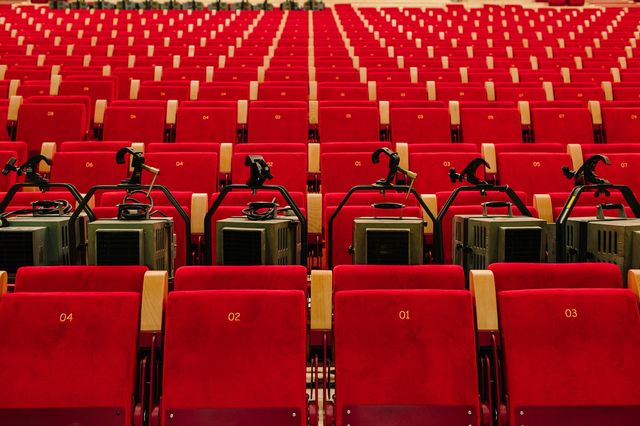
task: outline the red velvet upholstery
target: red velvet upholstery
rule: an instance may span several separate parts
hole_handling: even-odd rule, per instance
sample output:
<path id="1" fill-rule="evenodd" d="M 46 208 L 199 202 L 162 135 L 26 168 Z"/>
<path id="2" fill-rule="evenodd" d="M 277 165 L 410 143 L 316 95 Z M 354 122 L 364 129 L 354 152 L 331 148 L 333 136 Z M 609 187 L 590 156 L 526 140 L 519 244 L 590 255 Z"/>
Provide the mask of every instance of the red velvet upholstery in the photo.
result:
<path id="1" fill-rule="evenodd" d="M 478 148 L 475 144 L 467 143 L 418 143 L 407 146 L 410 154 L 417 153 L 423 153 L 446 152 L 450 153 L 455 152 L 466 152 L 477 153 Z"/>
<path id="2" fill-rule="evenodd" d="M 534 139 L 536 143 L 542 142 L 549 143 L 563 143 L 561 144 L 576 143 L 583 144 L 594 143 L 593 127 L 591 117 L 589 111 L 585 108 L 535 108 L 531 107 L 531 118 L 532 122 Z"/>
<path id="3" fill-rule="evenodd" d="M 573 167 L 568 154 L 556 153 L 499 153 L 497 157 L 497 166 L 498 182 L 503 185 L 510 185 L 514 190 L 523 191 L 530 197 L 525 203 L 531 205 L 534 194 L 542 194 L 552 192 L 569 192 L 573 187 L 573 182 L 564 176 L 562 170 L 563 166 Z"/>
<path id="4" fill-rule="evenodd" d="M 143 266 L 50 266 L 46 267 L 22 267 L 18 269 L 15 281 L 15 292 L 129 292 L 142 293 L 144 277 L 147 267 Z"/>
<path id="5" fill-rule="evenodd" d="M 299 290 L 278 291 L 252 290 L 218 290 L 214 291 L 174 292 L 169 296 L 166 318 L 162 407 L 164 412 L 179 408 L 290 408 L 299 410 L 300 425 L 306 424 L 306 294 Z M 229 317 L 238 319 L 230 322 Z"/>
<path id="6" fill-rule="evenodd" d="M 25 142 L 20 142 L 10 141 L 4 142 L 0 141 L 0 151 L 9 151 L 14 152 L 17 160 L 16 166 L 22 165 L 27 159 L 27 152 L 28 154 L 27 145 Z M 5 161 L 2 165 L 3 168 L 6 163 Z"/>
<path id="7" fill-rule="evenodd" d="M 513 263 L 494 263 L 487 268 L 493 272 L 497 292 L 515 290 L 555 288 L 622 288 L 622 281 L 620 271 L 616 265 L 604 263 L 564 264 L 535 264 Z"/>
<path id="8" fill-rule="evenodd" d="M 220 144 L 204 142 L 182 142 L 178 143 L 151 143 L 146 146 L 146 153 L 159 152 L 208 152 L 219 153 L 220 148 Z"/>
<path id="9" fill-rule="evenodd" d="M 507 86 L 501 87 L 498 83 L 495 88 L 496 101 L 511 101 L 515 102 L 520 101 L 535 101 L 533 100 L 542 101 L 546 100 L 546 95 L 544 90 L 540 85 L 532 86 L 527 86 L 522 83 L 512 86 Z"/>
<path id="10" fill-rule="evenodd" d="M 454 84 L 448 85 L 441 84 L 436 86 L 436 99 L 440 101 L 487 101 L 487 95 L 486 90 L 482 84 L 475 84 L 467 83 L 458 85 Z"/>
<path id="11" fill-rule="evenodd" d="M 76 80 L 78 81 L 64 79 L 61 83 L 59 89 L 59 95 L 64 96 L 88 96 L 92 102 L 90 102 L 91 108 L 87 111 L 91 120 L 93 119 L 93 108 L 96 100 L 101 99 L 111 102 L 115 96 L 115 81 L 92 79 Z"/>
<path id="12" fill-rule="evenodd" d="M 211 194 L 217 190 L 218 170 L 218 155 L 215 153 L 206 153 L 200 152 L 196 153 L 178 152 L 158 152 L 145 154 L 145 164 L 161 169 L 155 184 L 164 185 L 171 191 L 186 191 Z M 150 184 L 153 177 L 150 173 L 143 173 L 142 184 Z"/>
<path id="13" fill-rule="evenodd" d="M 308 136 L 308 113 L 306 107 L 297 107 L 298 102 L 284 102 L 281 107 L 266 107 L 250 106 L 248 114 L 248 142 L 283 142 L 306 143 Z"/>
<path id="14" fill-rule="evenodd" d="M 490 108 L 466 108 L 462 107 L 460 112 L 461 116 L 462 140 L 466 143 L 474 143 L 478 145 L 485 143 L 493 143 L 497 144 L 522 142 L 522 127 L 520 121 L 520 115 L 517 109 L 512 109 L 502 108 L 498 109 Z"/>
<path id="15" fill-rule="evenodd" d="M 198 95 L 198 99 L 203 100 L 232 100 L 236 101 L 242 99 L 249 99 L 249 86 L 248 82 L 234 83 L 228 82 L 215 82 L 213 83 L 201 84 Z"/>
<path id="16" fill-rule="evenodd" d="M 288 191 L 297 192 L 307 192 L 307 157 L 306 153 L 294 152 L 262 152 L 258 149 L 252 154 L 262 155 L 270 168 L 274 179 L 267 181 L 268 185 L 283 185 Z M 250 176 L 250 168 L 244 165 L 246 156 L 251 154 L 242 152 L 243 153 L 234 153 L 232 159 L 232 183 L 246 183 Z"/>
<path id="17" fill-rule="evenodd" d="M 17 174 L 12 172 L 7 175 L 0 175 L 0 191 L 4 192 L 8 191 L 15 182 L 16 182 Z M 3 169 L 7 163 L 12 157 L 17 159 L 18 155 L 15 151 L 2 150 L 0 149 L 0 169 Z M 17 161 L 16 166 L 22 165 Z"/>
<path id="18" fill-rule="evenodd" d="M 130 140 L 136 142 L 162 142 L 164 138 L 165 116 L 165 108 L 159 107 L 150 107 L 144 106 L 140 107 L 130 106 L 110 106 L 105 110 L 103 137 L 104 140 Z"/>
<path id="19" fill-rule="evenodd" d="M 18 113 L 18 125 L 16 139 L 27 142 L 29 152 L 40 151 L 42 142 L 54 142 L 59 143 L 66 140 L 83 140 L 86 130 L 86 116 L 87 112 L 85 106 L 80 104 L 50 104 L 28 103 L 21 106 Z"/>
<path id="20" fill-rule="evenodd" d="M 299 290 L 307 292 L 307 276 L 306 269 L 302 266 L 297 265 L 285 266 L 267 266 L 260 265 L 256 266 L 192 266 L 180 268 L 176 273 L 174 288 L 177 291 L 214 290 Z"/>
<path id="21" fill-rule="evenodd" d="M 323 101 L 328 100 L 368 100 L 369 98 L 368 90 L 366 85 L 357 83 L 350 84 L 344 83 L 337 85 L 331 82 L 323 82 L 318 79 L 318 94 L 317 92 L 318 99 Z M 319 79 L 318 70 L 316 73 L 316 78 Z M 355 72 L 356 82 L 359 77 Z"/>
<path id="22" fill-rule="evenodd" d="M 605 131 L 605 138 L 607 143 L 640 143 L 640 124 L 638 121 L 638 116 L 640 113 L 640 108 L 627 107 L 623 108 L 602 106 L 602 118 Z"/>
<path id="23" fill-rule="evenodd" d="M 0 363 L 11 367 L 0 370 L 0 408 L 50 408 L 119 407 L 127 425 L 131 425 L 132 411 L 132 401 L 136 379 L 136 356 L 140 314 L 140 295 L 132 293 L 99 293 L 83 294 L 73 293 L 39 294 L 26 293 L 4 295 L 0 305 Z"/>
<path id="24" fill-rule="evenodd" d="M 442 108 L 395 108 L 391 107 L 390 112 L 391 138 L 394 143 L 405 142 L 410 144 L 417 143 L 444 143 L 451 142 L 451 131 L 449 111 L 446 107 Z"/>
<path id="25" fill-rule="evenodd" d="M 86 193 L 92 186 L 99 185 L 112 185 L 119 184 L 123 179 L 127 177 L 128 169 L 128 164 L 117 164 L 115 160 L 115 155 L 111 152 L 59 152 L 55 156 L 51 171 L 51 182 L 60 182 L 71 183 L 82 193 Z"/>
<path id="26" fill-rule="evenodd" d="M 435 152 L 433 153 L 411 153 L 409 156 L 409 165 L 410 169 L 419 175 L 414 182 L 414 188 L 420 193 L 434 193 L 440 191 L 452 190 L 463 183 L 452 183 L 448 175 L 450 168 L 455 167 L 458 172 L 462 171 L 467 164 L 474 159 L 480 157 L 479 153 L 457 152 Z M 480 170 L 480 176 L 482 176 L 482 170 Z"/>
<path id="27" fill-rule="evenodd" d="M 186 108 L 180 107 L 177 112 L 176 121 L 176 142 L 216 142 L 214 143 L 228 142 L 232 143 L 236 141 L 237 120 L 235 107 L 230 108 L 222 107 L 192 107 Z"/>
<path id="28" fill-rule="evenodd" d="M 258 100 L 269 100 L 273 101 L 277 100 L 284 101 L 308 101 L 308 89 L 307 85 L 299 86 L 283 84 L 280 81 L 278 85 L 265 85 L 261 84 L 258 89 Z"/>
<path id="29" fill-rule="evenodd" d="M 627 289 L 555 289 L 543 290 L 506 291 L 498 294 L 500 323 L 504 356 L 505 382 L 509 398 L 510 425 L 514 426 L 526 422 L 526 408 L 524 417 L 519 413 L 521 408 L 533 406 L 565 406 L 584 407 L 613 405 L 617 406 L 640 405 L 640 377 L 635 366 L 635 360 L 640 354 L 640 319 L 636 297 Z M 577 418 L 567 417 L 564 424 L 576 424 Z"/>
<path id="30" fill-rule="evenodd" d="M 325 106 L 321 103 L 319 108 L 318 129 L 320 141 L 325 142 L 354 141 L 372 141 L 379 140 L 380 120 L 378 109 L 374 107 L 353 107 Z"/>
<path id="31" fill-rule="evenodd" d="M 598 86 L 594 86 L 590 87 L 586 86 L 578 87 L 574 84 L 566 86 L 558 86 L 554 85 L 554 99 L 559 100 L 578 100 L 586 103 L 591 100 L 604 101 L 605 99 L 604 91 Z"/>
<path id="32" fill-rule="evenodd" d="M 58 149 L 58 152 L 87 152 L 91 151 L 96 152 L 114 152 L 113 157 L 115 160 L 115 152 L 125 147 L 131 147 L 132 142 L 126 141 L 102 141 L 98 142 L 90 141 L 75 142 L 71 141 L 66 141 L 61 144 Z"/>
<path id="33" fill-rule="evenodd" d="M 371 160 L 371 153 L 367 152 L 350 152 L 346 153 L 322 153 L 320 156 L 320 165 L 322 173 L 322 193 L 337 192 L 345 192 L 355 185 L 369 185 L 375 183 L 378 179 L 385 178 L 388 172 L 388 166 L 382 161 L 377 164 L 373 164 Z"/>
<path id="34" fill-rule="evenodd" d="M 464 290 L 465 286 L 464 273 L 461 267 L 456 265 L 413 265 L 409 266 L 399 265 L 392 266 L 386 265 L 340 265 L 333 268 L 333 287 L 334 293 L 351 290 L 418 289 Z"/>
<path id="35" fill-rule="evenodd" d="M 335 310 L 334 327 L 335 335 L 336 395 L 337 424 L 346 424 L 342 414 L 343 407 L 355 404 L 378 405 L 439 405 L 443 406 L 460 405 L 478 413 L 479 407 L 473 308 L 471 295 L 465 290 L 404 290 L 343 291 L 336 293 L 334 300 Z M 401 312 L 408 312 L 409 319 L 405 320 L 400 319 Z"/>

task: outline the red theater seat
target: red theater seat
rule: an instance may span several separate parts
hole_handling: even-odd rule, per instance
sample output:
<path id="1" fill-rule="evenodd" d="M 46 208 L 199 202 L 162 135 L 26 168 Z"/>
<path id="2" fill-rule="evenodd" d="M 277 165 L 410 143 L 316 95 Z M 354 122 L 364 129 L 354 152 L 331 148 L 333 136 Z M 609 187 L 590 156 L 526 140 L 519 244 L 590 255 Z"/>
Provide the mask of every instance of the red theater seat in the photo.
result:
<path id="1" fill-rule="evenodd" d="M 497 154 L 497 180 L 502 185 L 510 185 L 514 190 L 523 191 L 530 197 L 524 204 L 532 205 L 533 194 L 540 194 L 552 192 L 570 192 L 574 183 L 563 175 L 562 167 L 567 166 L 571 168 L 571 160 L 568 154 L 558 153 L 504 153 Z"/>
<path id="2" fill-rule="evenodd" d="M 63 182 L 72 184 L 82 193 L 86 193 L 92 186 L 99 185 L 112 185 L 119 184 L 123 179 L 127 177 L 128 168 L 126 164 L 117 164 L 113 152 L 60 152 L 55 155 L 53 164 L 51 170 L 51 182 Z"/>
<path id="3" fill-rule="evenodd" d="M 182 152 L 153 152 L 145 155 L 145 164 L 161 169 L 155 184 L 164 185 L 171 191 L 186 191 L 211 194 L 217 191 L 218 171 L 218 154 L 213 152 L 209 153 L 200 152 L 196 153 Z M 143 173 L 143 184 L 150 184 L 153 178 L 153 174 Z"/>
<path id="4" fill-rule="evenodd" d="M 144 277 L 147 267 L 143 266 L 51 266 L 47 267 L 23 267 L 18 269 L 15 281 L 15 293 L 25 292 L 29 293 L 40 292 L 130 292 L 142 294 Z"/>
<path id="5" fill-rule="evenodd" d="M 248 423 L 295 424 L 306 425 L 306 294 L 300 290 L 220 290 L 207 291 L 177 291 L 170 294 L 167 309 L 163 375 L 162 420 L 165 425 L 171 424 L 171 418 L 180 418 L 191 424 L 195 421 L 216 424 L 236 421 L 244 417 Z M 238 386 L 237 383 L 250 383 L 250 386 Z M 275 370 L 273 366 L 288 366 Z"/>
<path id="6" fill-rule="evenodd" d="M 139 106 L 111 106 L 106 109 L 104 117 L 103 140 L 128 140 L 147 143 L 152 142 L 161 142 L 164 140 L 165 120 L 166 113 L 165 108 L 158 106 L 147 106 L 143 104 Z M 66 138 L 67 141 L 72 138 Z"/>
<path id="7" fill-rule="evenodd" d="M 72 293 L 24 293 L 5 295 L 0 303 L 0 361 L 12 367 L 0 370 L 0 419 L 3 424 L 40 424 L 61 423 L 70 418 L 88 424 L 100 424 L 110 417 L 114 423 L 132 425 L 134 388 L 136 381 L 136 359 L 138 330 L 140 318 L 140 295 L 135 293 L 97 293 L 88 294 Z"/>
<path id="8" fill-rule="evenodd" d="M 60 143 L 66 140 L 83 140 L 87 129 L 87 113 L 85 105 L 79 104 L 64 104 L 24 103 L 19 110 L 16 136 L 16 140 L 25 141 L 28 145 L 29 152 L 35 153 L 40 152 L 42 142 L 51 142 Z"/>
<path id="9" fill-rule="evenodd" d="M 337 424 L 392 424 L 401 420 L 425 419 L 442 424 L 480 425 L 480 403 L 478 393 L 473 309 L 471 295 L 465 290 L 403 290 L 338 291 L 334 298 L 334 322 L 336 373 L 336 412 Z M 459 281 L 459 272 L 453 274 L 452 280 Z M 377 368 L 382 364 L 386 365 L 384 369 Z"/>

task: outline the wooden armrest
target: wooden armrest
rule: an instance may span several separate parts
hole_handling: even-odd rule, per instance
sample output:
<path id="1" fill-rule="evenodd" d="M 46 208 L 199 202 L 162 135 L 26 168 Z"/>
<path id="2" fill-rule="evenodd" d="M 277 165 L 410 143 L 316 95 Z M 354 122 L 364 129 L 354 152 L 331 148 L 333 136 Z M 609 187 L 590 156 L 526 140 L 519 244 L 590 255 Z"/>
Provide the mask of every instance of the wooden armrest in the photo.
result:
<path id="1" fill-rule="evenodd" d="M 144 276 L 144 280 L 142 298 L 141 323 L 140 327 L 141 331 L 152 332 L 161 331 L 164 310 L 166 303 L 168 291 L 168 271 L 147 271 Z"/>
<path id="2" fill-rule="evenodd" d="M 311 273 L 311 330 L 320 330 L 324 331 L 331 330 L 332 326 L 332 272 L 325 270 L 313 270 Z"/>
<path id="3" fill-rule="evenodd" d="M 471 270 L 469 275 L 470 289 L 474 298 L 477 326 L 477 331 L 498 331 L 498 326 L 497 303 L 495 285 L 493 273 L 487 270 Z"/>

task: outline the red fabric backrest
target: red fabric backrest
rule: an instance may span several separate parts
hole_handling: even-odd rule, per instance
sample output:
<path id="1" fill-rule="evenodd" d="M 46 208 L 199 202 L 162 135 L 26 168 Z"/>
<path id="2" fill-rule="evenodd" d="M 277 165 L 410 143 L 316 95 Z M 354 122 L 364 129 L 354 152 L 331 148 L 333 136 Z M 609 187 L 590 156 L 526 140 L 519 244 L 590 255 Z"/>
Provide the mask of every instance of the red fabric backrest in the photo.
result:
<path id="1" fill-rule="evenodd" d="M 12 172 L 7 175 L 0 175 L 0 191 L 4 192 L 9 190 L 16 182 L 17 174 Z M 17 160 L 18 154 L 14 151 L 10 151 L 0 150 L 0 168 L 4 168 L 5 164 L 12 158 L 16 158 Z M 16 166 L 20 166 L 22 164 L 17 161 Z"/>
<path id="2" fill-rule="evenodd" d="M 486 90 L 483 85 L 476 85 L 467 83 L 463 85 L 456 85 L 448 86 L 440 85 L 436 87 L 436 99 L 440 101 L 449 101 L 453 100 L 460 101 L 487 101 L 487 95 Z"/>
<path id="3" fill-rule="evenodd" d="M 136 358 L 140 316 L 140 295 L 133 293 L 93 293 L 87 294 L 71 293 L 41 294 L 25 293 L 4 295 L 0 304 L 0 322 L 5 325 L 0 328 L 0 362 L 12 368 L 3 368 L 0 372 L 0 408 L 44 408 L 119 407 L 125 420 L 132 417 L 132 402 L 136 377 Z"/>
<path id="4" fill-rule="evenodd" d="M 85 106 L 81 104 L 54 104 L 26 103 L 21 106 L 18 113 L 18 126 L 16 139 L 27 142 L 30 151 L 39 151 L 43 142 L 54 142 L 59 143 L 66 140 L 83 140 L 87 126 L 86 116 L 87 112 Z"/>
<path id="5" fill-rule="evenodd" d="M 176 273 L 174 288 L 177 291 L 213 290 L 296 290 L 307 291 L 307 278 L 306 269 L 302 266 L 297 265 L 285 266 L 268 266 L 259 265 L 255 266 L 192 266 L 180 268 Z"/>
<path id="6" fill-rule="evenodd" d="M 596 144 L 582 145 L 581 148 L 583 156 L 583 159 L 586 159 L 590 156 L 596 154 L 602 154 L 607 155 L 613 153 L 640 153 L 640 144 L 630 143 L 607 143 L 605 144 Z M 606 167 L 605 165 L 600 167 Z"/>
<path id="7" fill-rule="evenodd" d="M 638 116 L 640 113 L 640 107 L 630 107 L 626 108 L 610 107 L 602 107 L 602 116 L 605 132 L 605 136 L 607 143 L 640 143 L 640 124 L 638 121 Z"/>
<path id="8" fill-rule="evenodd" d="M 284 142 L 305 143 L 308 138 L 308 111 L 304 108 L 287 107 L 284 103 L 282 107 L 258 107 L 250 106 L 248 114 L 248 142 Z"/>
<path id="9" fill-rule="evenodd" d="M 218 82 L 216 83 L 209 83 L 200 87 L 198 95 L 198 98 L 202 100 L 232 100 L 236 101 L 242 99 L 249 99 L 250 90 L 248 82 L 233 84 L 235 83 L 222 83 Z"/>
<path id="10" fill-rule="evenodd" d="M 517 109 L 471 108 L 461 108 L 462 140 L 466 143 L 474 143 L 478 145 L 485 143 L 511 143 L 522 142 L 522 127 L 520 121 L 520 114 Z"/>
<path id="11" fill-rule="evenodd" d="M 218 172 L 218 157 L 217 153 L 210 153 L 162 152 L 160 153 L 149 153 L 145 155 L 145 164 L 161 169 L 157 179 L 155 184 L 164 185 L 171 191 L 186 191 L 211 194 L 217 190 Z M 150 173 L 143 173 L 142 184 L 150 184 L 153 177 Z"/>
<path id="12" fill-rule="evenodd" d="M 367 152 L 349 152 L 345 153 L 322 153 L 320 156 L 320 162 L 322 174 L 322 193 L 337 192 L 345 192 L 355 185 L 371 185 L 379 179 L 385 178 L 388 173 L 388 165 L 382 161 L 377 164 L 372 164 L 371 159 L 371 153 Z"/>
<path id="13" fill-rule="evenodd" d="M 343 424 L 343 406 L 364 404 L 399 405 L 462 405 L 477 413 L 479 408 L 473 307 L 471 295 L 465 290 L 402 290 L 341 291 L 335 295 L 334 324 L 337 393 L 341 396 L 336 401 L 337 424 Z M 410 320 L 399 320 L 400 311 L 408 312 Z M 382 369 L 376 369 L 382 363 L 386 366 Z"/>
<path id="14" fill-rule="evenodd" d="M 142 106 L 111 106 L 106 109 L 104 119 L 103 139 L 108 140 L 130 140 L 134 142 L 162 142 L 164 138 L 165 116 L 165 108 L 159 107 L 149 107 L 140 105 Z"/>
<path id="15" fill-rule="evenodd" d="M 494 263 L 487 268 L 493 272 L 496 286 L 496 292 L 515 290 L 555 288 L 622 288 L 622 279 L 620 271 L 617 265 L 602 263 L 566 264 L 534 264 L 512 263 Z"/>
<path id="16" fill-rule="evenodd" d="M 380 120 L 378 109 L 374 107 L 350 107 L 324 106 L 321 104 L 319 108 L 318 127 L 319 137 L 322 142 L 357 141 L 374 141 L 379 140 L 380 134 Z"/>
<path id="17" fill-rule="evenodd" d="M 301 290 L 272 291 L 246 290 L 188 291 L 177 291 L 169 295 L 166 319 L 163 383 L 163 409 L 169 411 L 176 408 L 232 408 L 283 407 L 299 409 L 300 425 L 306 424 L 306 294 Z M 287 368 L 272 368 L 275 366 L 287 366 Z M 207 371 L 214 374 L 202 374 Z"/>
<path id="18" fill-rule="evenodd" d="M 573 182 L 564 176 L 562 170 L 563 166 L 573 167 L 568 154 L 558 153 L 499 153 L 497 157 L 497 166 L 498 182 L 502 185 L 509 185 L 515 190 L 524 191 L 530 198 L 525 202 L 531 206 L 534 194 L 542 194 L 552 192 L 569 192 L 573 187 Z"/>
<path id="19" fill-rule="evenodd" d="M 531 101 L 537 100 L 542 101 L 546 100 L 546 94 L 543 88 L 539 86 L 537 87 L 502 87 L 496 86 L 495 92 L 497 101 L 520 101 L 524 100 Z"/>
<path id="20" fill-rule="evenodd" d="M 623 289 L 556 289 L 552 290 L 505 291 L 498 295 L 499 312 L 504 358 L 506 387 L 508 391 L 511 419 L 517 419 L 519 411 L 531 406 L 620 406 L 640 404 L 639 377 L 634 362 L 640 354 L 640 318 L 636 299 L 630 290 Z"/>
<path id="21" fill-rule="evenodd" d="M 440 152 L 436 153 L 413 153 L 409 155 L 409 163 L 410 169 L 419 175 L 415 180 L 414 187 L 419 193 L 433 193 L 441 191 L 452 190 L 463 183 L 452 183 L 448 175 L 450 168 L 455 167 L 458 172 L 464 169 L 467 164 L 474 159 L 480 157 L 480 153 L 454 152 Z M 480 176 L 482 176 L 482 170 L 480 170 Z"/>
<path id="22" fill-rule="evenodd" d="M 411 144 L 420 143 L 446 143 L 451 142 L 451 134 L 450 117 L 448 109 L 446 108 L 391 108 L 390 113 L 391 135 L 393 143 L 404 142 Z"/>
<path id="23" fill-rule="evenodd" d="M 10 151 L 15 152 L 17 161 L 16 166 L 22 165 L 27 159 L 27 144 L 24 142 L 8 141 L 6 142 L 0 142 L 0 151 Z M 2 113 L 2 109 L 0 107 L 0 113 Z M 6 162 L 2 164 L 3 168 Z M 2 130 L 0 128 L 0 133 Z"/>
<path id="24" fill-rule="evenodd" d="M 454 265 L 396 265 L 392 266 L 386 265 L 339 265 L 333 269 L 333 292 L 356 290 L 391 289 L 431 289 L 454 290 L 464 290 L 465 286 L 464 272 L 460 266 Z"/>
<path id="25" fill-rule="evenodd" d="M 283 185 L 288 191 L 297 192 L 307 192 L 307 157 L 306 153 L 294 152 L 266 152 L 254 151 L 253 154 L 262 155 L 271 169 L 273 179 L 268 181 L 267 184 L 272 185 Z M 250 153 L 234 153 L 232 160 L 232 183 L 246 183 L 250 176 L 250 168 L 245 166 L 245 157 Z"/>
<path id="26" fill-rule="evenodd" d="M 181 107 L 177 109 L 176 124 L 176 142 L 213 142 L 217 143 L 228 142 L 232 143 L 236 141 L 237 121 L 236 111 L 235 107 L 230 108 L 218 107 Z"/>
<path id="27" fill-rule="evenodd" d="M 561 144 L 576 143 L 583 144 L 594 143 L 593 126 L 589 111 L 585 108 L 531 108 L 531 116 L 534 139 L 536 143 L 542 142 L 549 143 L 563 143 Z"/>
<path id="28" fill-rule="evenodd" d="M 258 99 L 263 100 L 269 100 L 274 101 L 278 100 L 285 101 L 308 101 L 308 87 L 284 85 L 280 86 L 266 86 L 260 85 L 258 89 Z"/>
<path id="29" fill-rule="evenodd" d="M 369 98 L 368 90 L 366 86 L 355 83 L 352 85 L 343 85 L 337 86 L 331 83 L 323 83 L 318 79 L 318 94 L 317 92 L 318 99 L 323 101 L 330 100 L 368 100 Z M 359 77 L 356 72 L 355 74 L 357 78 L 354 82 L 359 81 Z M 319 70 L 316 73 L 316 78 L 318 78 Z"/>
<path id="30" fill-rule="evenodd" d="M 85 141 L 79 142 L 65 141 L 59 147 L 58 152 L 86 152 L 90 151 L 99 152 L 114 152 L 113 157 L 115 162 L 115 152 L 125 147 L 131 147 L 132 142 L 126 141 L 99 141 L 101 142 Z"/>
<path id="31" fill-rule="evenodd" d="M 51 182 L 57 182 L 72 183 L 81 193 L 85 193 L 92 187 L 96 185 L 112 185 L 119 184 L 123 179 L 127 177 L 128 169 L 128 164 L 117 164 L 113 152 L 59 152 L 55 156 L 51 171 Z"/>
<path id="32" fill-rule="evenodd" d="M 46 267 L 22 267 L 18 269 L 15 282 L 15 292 L 129 292 L 142 293 L 144 276 L 148 268 L 144 266 L 50 266 Z"/>
<path id="33" fill-rule="evenodd" d="M 216 143 L 200 142 L 182 142 L 178 143 L 151 143 L 146 146 L 146 153 L 157 152 L 208 152 L 219 153 L 220 148 L 220 144 Z"/>

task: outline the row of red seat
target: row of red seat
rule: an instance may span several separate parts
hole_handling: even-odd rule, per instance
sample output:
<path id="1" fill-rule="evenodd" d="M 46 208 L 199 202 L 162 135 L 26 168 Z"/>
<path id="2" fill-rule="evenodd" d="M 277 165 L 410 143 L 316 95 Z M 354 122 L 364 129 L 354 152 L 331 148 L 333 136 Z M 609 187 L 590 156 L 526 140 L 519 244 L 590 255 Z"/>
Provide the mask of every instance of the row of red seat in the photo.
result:
<path id="1" fill-rule="evenodd" d="M 465 290 L 462 268 L 449 266 L 400 267 L 346 266 L 312 275 L 311 331 L 334 336 L 336 389 L 324 398 L 324 424 L 368 424 L 372 421 L 388 423 L 427 416 L 445 423 L 488 425 L 496 412 L 501 424 L 547 425 L 551 418 L 568 425 L 587 415 L 598 425 L 614 416 L 620 425 L 633 425 L 640 409 L 638 377 L 632 365 L 640 347 L 640 320 L 637 295 L 623 287 L 618 268 L 609 264 L 560 265 L 497 264 L 472 275 L 472 292 Z M 119 425 L 139 424 L 145 411 L 153 424 L 187 424 L 198 418 L 217 423 L 228 419 L 298 425 L 317 424 L 318 364 L 307 354 L 307 282 L 304 267 L 182 268 L 177 271 L 174 291 L 169 293 L 163 329 L 138 331 L 149 315 L 144 309 L 143 267 L 51 267 L 20 269 L 13 294 L 0 297 L 0 361 L 11 368 L 0 369 L 0 418 L 25 423 L 44 422 L 68 415 L 96 425 L 106 418 L 120 418 Z M 164 333 L 162 357 L 142 358 L 137 355 L 138 340 L 150 333 Z M 307 411 L 307 365 L 312 369 L 311 411 Z M 324 313 L 313 294 L 321 295 L 328 288 L 329 309 Z M 161 278 L 157 284 L 161 306 L 166 287 Z M 633 287 L 637 292 L 638 271 L 631 271 Z M 323 378 L 327 384 L 333 375 L 325 368 Z"/>

